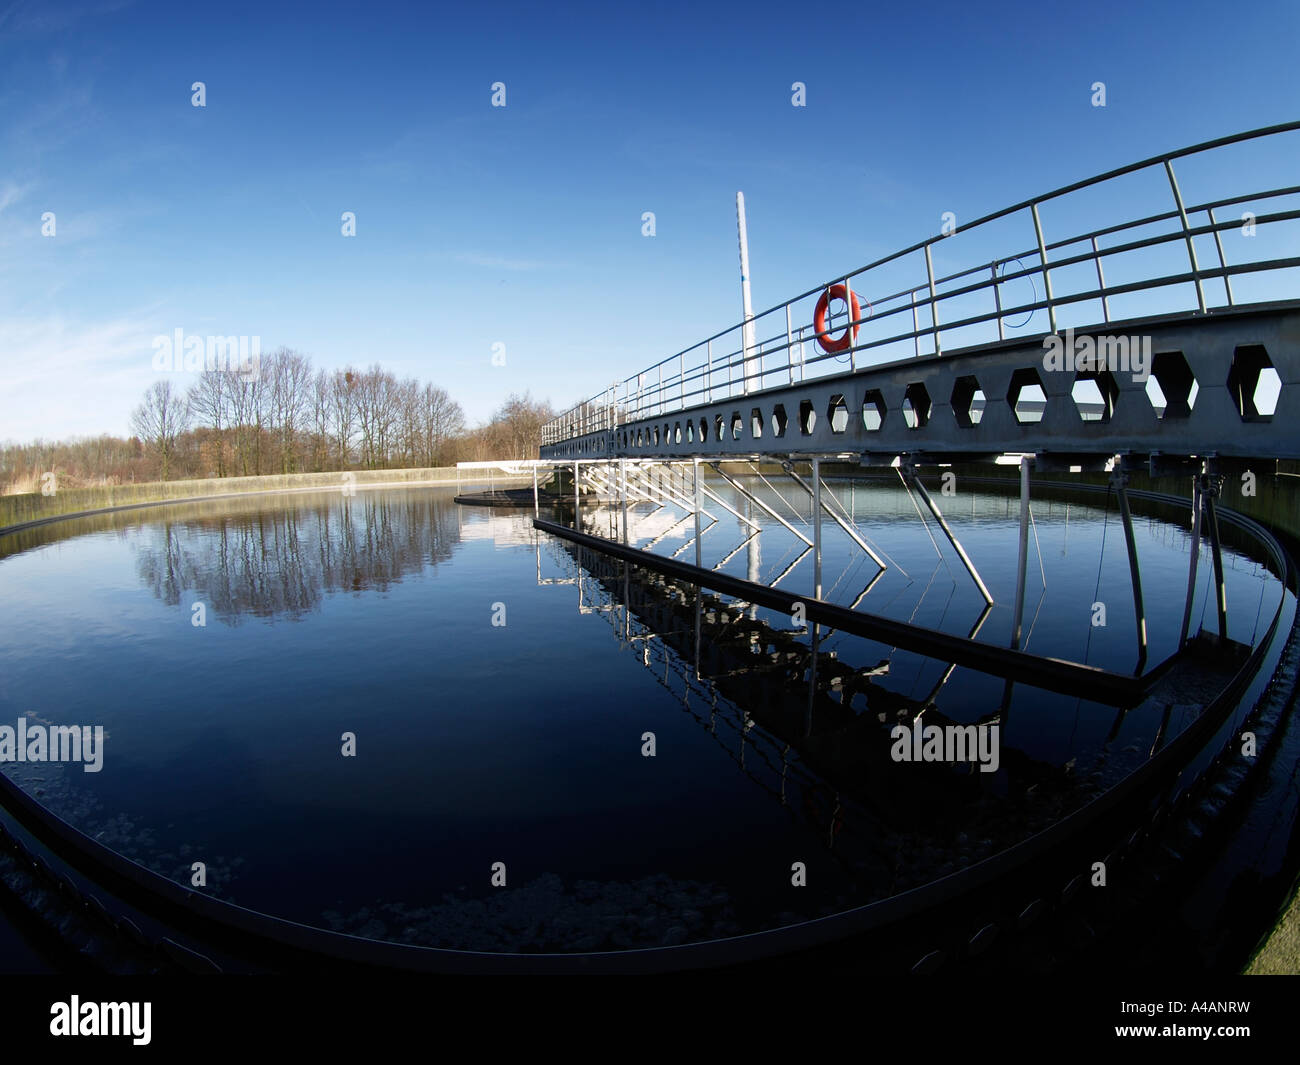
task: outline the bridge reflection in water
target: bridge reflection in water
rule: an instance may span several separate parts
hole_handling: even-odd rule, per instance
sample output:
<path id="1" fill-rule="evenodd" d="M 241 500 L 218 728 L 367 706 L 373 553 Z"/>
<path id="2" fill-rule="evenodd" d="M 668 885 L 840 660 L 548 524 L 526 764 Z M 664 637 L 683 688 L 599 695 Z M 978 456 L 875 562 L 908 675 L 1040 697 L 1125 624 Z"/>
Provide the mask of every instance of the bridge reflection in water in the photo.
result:
<path id="1" fill-rule="evenodd" d="M 1117 709 L 1105 746 L 1078 751 L 1056 764 L 1024 753 L 1008 735 L 1010 706 L 996 704 L 973 723 L 1000 727 L 999 773 L 986 775 L 973 763 L 913 764 L 892 758 L 894 726 L 970 726 L 970 673 L 954 696 L 957 718 L 944 714 L 945 692 L 958 667 L 938 662 L 938 677 L 925 694 L 914 698 L 886 685 L 896 647 L 876 659 L 872 641 L 849 641 L 853 664 L 821 644 L 834 631 L 813 622 L 806 630 L 773 624 L 771 615 L 585 546 L 546 538 L 538 546 L 539 581 L 574 586 L 579 611 L 604 617 L 616 637 L 714 740 L 755 785 L 811 828 L 852 880 L 858 904 L 897 894 L 971 865 L 1028 838 L 1088 804 L 1192 722 L 1200 708 L 1187 699 L 1216 691 L 1230 680 L 1241 660 L 1207 655 L 1189 661 L 1173 681 L 1136 706 Z M 1046 693 L 1026 690 L 1021 701 L 1034 715 Z M 544 572 L 560 567 L 567 577 L 543 576 L 542 551 L 551 559 Z M 971 630 L 974 637 L 989 614 L 986 605 Z"/>

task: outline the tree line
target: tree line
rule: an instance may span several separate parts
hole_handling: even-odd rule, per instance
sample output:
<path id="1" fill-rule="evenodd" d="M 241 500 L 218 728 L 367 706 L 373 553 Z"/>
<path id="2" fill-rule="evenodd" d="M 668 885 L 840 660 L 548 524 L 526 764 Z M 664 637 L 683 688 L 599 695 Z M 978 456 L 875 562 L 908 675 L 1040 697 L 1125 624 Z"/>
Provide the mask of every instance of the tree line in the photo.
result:
<path id="1" fill-rule="evenodd" d="M 483 426 L 467 427 L 463 409 L 442 387 L 412 378 L 401 379 L 379 366 L 333 370 L 314 367 L 309 357 L 293 349 L 282 348 L 261 357 L 257 374 L 234 368 L 205 368 L 189 389 L 181 389 L 170 375 L 162 375 L 149 388 L 131 416 L 131 438 L 106 435 L 66 441 L 0 444 L 0 486 L 6 491 L 36 491 L 41 473 L 55 471 L 59 484 L 109 484 L 142 481 L 305 472 L 447 466 L 456 462 L 536 457 L 541 425 L 552 417 L 551 404 L 512 394 Z"/>

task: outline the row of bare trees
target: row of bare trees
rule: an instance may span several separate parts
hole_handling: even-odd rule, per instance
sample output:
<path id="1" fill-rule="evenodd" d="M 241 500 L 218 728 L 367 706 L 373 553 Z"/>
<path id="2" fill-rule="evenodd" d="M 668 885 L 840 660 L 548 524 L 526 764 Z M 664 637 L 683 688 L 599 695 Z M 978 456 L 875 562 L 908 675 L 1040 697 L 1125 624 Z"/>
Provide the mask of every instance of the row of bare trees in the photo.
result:
<path id="1" fill-rule="evenodd" d="M 403 466 L 437 466 L 449 461 L 451 444 L 465 432 L 464 412 L 443 388 L 411 378 L 400 379 L 376 364 L 361 372 L 351 367 L 334 371 L 314 368 L 308 356 L 283 347 L 262 359 L 259 374 L 221 368 L 206 368 L 184 398 L 174 394 L 168 379 L 157 381 L 136 413 L 144 418 L 131 424 L 139 439 L 151 442 L 162 466 L 167 466 L 168 430 L 175 420 L 165 415 L 167 395 L 178 411 L 185 407 L 193 427 L 201 432 L 200 451 L 217 476 Z"/>
<path id="2" fill-rule="evenodd" d="M 536 457 L 541 425 L 552 417 L 551 406 L 512 394 L 485 425 L 467 429 L 462 407 L 441 387 L 411 378 L 400 379 L 380 366 L 331 370 L 314 367 L 308 355 L 284 347 L 262 357 L 258 374 L 223 368 L 206 368 L 187 391 L 165 374 L 155 381 L 131 415 L 131 440 L 108 436 L 67 442 L 0 445 L 0 491 L 30 490 L 39 473 L 57 468 L 72 484 L 342 470 L 446 466 L 458 461 Z"/>

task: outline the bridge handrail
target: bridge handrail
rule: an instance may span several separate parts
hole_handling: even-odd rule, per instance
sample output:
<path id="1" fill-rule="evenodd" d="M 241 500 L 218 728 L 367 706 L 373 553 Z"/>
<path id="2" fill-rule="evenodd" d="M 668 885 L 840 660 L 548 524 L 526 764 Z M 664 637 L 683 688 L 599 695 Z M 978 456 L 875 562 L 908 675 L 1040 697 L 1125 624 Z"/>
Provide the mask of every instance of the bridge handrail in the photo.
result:
<path id="1" fill-rule="evenodd" d="M 1100 300 L 1104 322 L 1111 322 L 1109 297 L 1178 285 L 1194 287 L 1196 312 L 1209 313 L 1205 282 L 1222 281 L 1224 299 L 1213 306 L 1235 306 L 1231 277 L 1300 267 L 1300 257 L 1279 257 L 1227 264 L 1220 233 L 1240 227 L 1242 219 L 1218 220 L 1213 213 L 1227 206 L 1270 201 L 1300 193 L 1299 185 L 1184 204 L 1172 162 L 1229 145 L 1299 131 L 1300 120 L 1230 135 L 1161 154 L 1065 186 L 986 215 L 948 233 L 933 236 L 799 294 L 657 362 L 567 410 L 542 427 L 541 442 L 544 446 L 703 403 L 752 394 L 771 386 L 775 374 L 792 384 L 805 378 L 809 369 L 833 360 L 855 370 L 861 353 L 911 341 L 914 356 L 942 354 L 944 333 L 997 321 L 997 340 L 1006 339 L 1007 329 L 1023 329 L 1039 310 L 1047 310 L 1048 332 L 1057 332 L 1057 309 L 1077 303 Z M 1164 167 L 1174 205 L 1170 210 L 1098 228 L 1067 238 L 1046 243 L 1038 207 L 1067 195 L 1155 166 Z M 875 328 L 895 316 L 911 312 L 912 328 L 884 336 L 855 338 L 843 351 L 807 353 L 806 345 L 817 337 L 811 320 L 794 323 L 792 307 L 842 282 L 864 297 L 854 286 L 855 279 L 920 251 L 925 255 L 925 280 L 865 303 L 865 315 L 850 322 L 848 310 L 827 313 L 826 335 L 835 336 L 847 329 Z M 935 245 L 1026 210 L 1033 216 L 1034 247 L 936 278 L 931 248 Z M 1103 259 L 1182 240 L 1186 245 L 1190 270 L 1107 285 Z M 940 303 L 992 289 L 995 309 L 942 323 L 938 310 Z M 1052 288 L 1052 272 L 1092 262 L 1098 287 L 1058 294 Z M 1102 248 L 1098 239 L 1175 220 L 1172 230 Z M 1027 277 L 1033 285 L 1034 299 L 1003 307 L 1001 286 Z M 1212 236 L 1219 265 L 1207 268 L 1198 262 L 1195 238 Z M 1277 210 L 1252 216 L 1256 227 L 1300 219 L 1300 210 Z M 1055 260 L 1048 253 L 1087 242 L 1081 251 Z M 972 283 L 941 292 L 940 287 L 982 274 Z M 733 335 L 731 349 L 715 354 L 715 343 Z M 762 339 L 755 337 L 760 322 L 772 322 Z M 1190 217 L 1204 214 L 1207 223 L 1192 225 Z M 1006 321 L 1027 314 L 1024 322 Z"/>

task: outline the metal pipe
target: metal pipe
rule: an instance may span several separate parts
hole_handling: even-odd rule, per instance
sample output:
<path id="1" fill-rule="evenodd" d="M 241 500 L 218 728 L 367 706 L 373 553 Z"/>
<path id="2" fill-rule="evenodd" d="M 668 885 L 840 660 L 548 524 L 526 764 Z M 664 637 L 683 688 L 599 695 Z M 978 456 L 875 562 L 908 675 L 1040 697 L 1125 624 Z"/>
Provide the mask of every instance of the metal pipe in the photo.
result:
<path id="1" fill-rule="evenodd" d="M 575 504 L 574 527 L 575 531 L 580 531 L 580 510 L 579 487 L 579 463 L 575 459 L 574 468 L 574 486 Z"/>
<path id="2" fill-rule="evenodd" d="M 535 518 L 540 518 L 539 494 L 538 485 L 538 469 L 536 465 L 533 466 L 533 489 L 535 512 Z"/>

